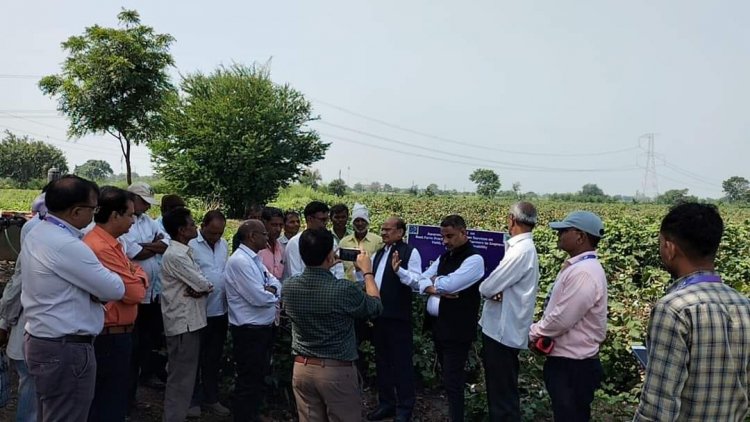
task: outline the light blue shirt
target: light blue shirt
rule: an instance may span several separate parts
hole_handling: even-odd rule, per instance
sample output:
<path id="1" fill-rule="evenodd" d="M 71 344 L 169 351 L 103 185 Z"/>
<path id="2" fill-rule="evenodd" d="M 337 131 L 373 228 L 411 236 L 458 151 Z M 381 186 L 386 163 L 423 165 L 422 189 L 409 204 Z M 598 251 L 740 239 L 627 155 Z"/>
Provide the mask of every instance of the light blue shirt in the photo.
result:
<path id="1" fill-rule="evenodd" d="M 222 237 L 212 248 L 199 231 L 197 237 L 189 241 L 188 245 L 190 246 L 193 252 L 193 257 L 199 266 L 201 271 L 209 282 L 213 283 L 213 290 L 209 295 L 207 299 L 207 317 L 221 316 L 227 313 L 227 302 L 224 283 L 224 273 L 225 267 L 228 257 L 228 244 Z"/>
<path id="2" fill-rule="evenodd" d="M 97 335 L 102 331 L 104 320 L 104 308 L 101 302 L 120 300 L 124 294 L 124 283 L 117 274 L 105 268 L 99 261 L 91 249 L 80 240 L 81 232 L 77 229 L 61 219 L 56 219 L 59 223 L 51 222 L 47 213 L 47 220 L 41 222 L 26 235 L 21 253 L 21 274 L 22 286 L 21 301 L 27 321 L 24 329 L 32 335 L 44 338 L 53 338 L 71 334 L 84 335 Z M 99 299 L 94 301 L 92 297 Z"/>
<path id="3" fill-rule="evenodd" d="M 159 224 L 145 213 L 135 217 L 135 222 L 131 227 L 128 233 L 124 234 L 120 238 L 121 243 L 123 243 L 125 252 L 128 257 L 143 268 L 147 275 L 149 280 L 149 285 L 144 300 L 141 302 L 147 304 L 155 300 L 162 290 L 162 284 L 160 276 L 160 264 L 161 256 L 159 255 L 143 260 L 134 260 L 133 258 L 141 252 L 143 248 L 139 243 L 147 243 L 151 242 L 157 234 L 161 233 L 164 237 L 163 242 L 169 245 L 168 237 L 166 233 L 161 229 Z"/>
<path id="4" fill-rule="evenodd" d="M 261 258 L 253 251 L 242 243 L 227 261 L 225 272 L 225 285 L 229 311 L 229 324 L 236 326 L 248 324 L 265 326 L 270 325 L 275 321 L 277 305 L 281 295 L 282 286 L 278 279 L 269 273 L 263 264 Z M 266 285 L 277 288 L 275 294 L 265 290 Z"/>
<path id="5" fill-rule="evenodd" d="M 488 277 L 479 286 L 480 293 L 486 300 L 483 306 L 480 322 L 484 334 L 496 341 L 506 346 L 519 349 L 527 349 L 529 328 L 532 322 L 535 308 L 539 277 L 539 264 L 536 250 L 531 233 L 522 233 L 511 238 L 506 242 L 507 247 L 503 259 Z M 502 291 L 502 301 L 497 301 L 490 299 Z"/>

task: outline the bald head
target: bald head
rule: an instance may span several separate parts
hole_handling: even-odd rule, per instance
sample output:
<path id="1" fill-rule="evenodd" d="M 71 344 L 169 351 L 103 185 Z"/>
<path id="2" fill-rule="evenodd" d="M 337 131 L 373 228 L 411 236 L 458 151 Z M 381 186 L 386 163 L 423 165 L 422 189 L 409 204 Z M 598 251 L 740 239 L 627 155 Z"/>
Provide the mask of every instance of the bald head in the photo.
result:
<path id="1" fill-rule="evenodd" d="M 244 221 L 238 230 L 238 236 L 241 243 L 256 252 L 265 248 L 268 242 L 268 234 L 263 223 L 260 220 L 253 219 Z"/>

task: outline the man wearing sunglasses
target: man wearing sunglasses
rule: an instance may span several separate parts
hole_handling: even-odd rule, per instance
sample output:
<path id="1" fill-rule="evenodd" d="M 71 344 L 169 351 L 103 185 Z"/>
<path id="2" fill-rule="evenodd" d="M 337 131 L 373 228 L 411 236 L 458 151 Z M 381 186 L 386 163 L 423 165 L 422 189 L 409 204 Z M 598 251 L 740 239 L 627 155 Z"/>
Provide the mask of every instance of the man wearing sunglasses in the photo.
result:
<path id="1" fill-rule="evenodd" d="M 607 323 L 607 282 L 605 273 L 597 257 L 596 248 L 604 233 L 603 223 L 596 214 L 586 211 L 576 211 L 567 215 L 563 221 L 550 223 L 550 227 L 558 232 L 558 247 L 571 257 L 565 261 L 547 298 L 542 320 L 531 325 L 529 336 L 532 346 L 539 338 L 550 338 L 554 344 L 544 365 L 544 380 L 552 402 L 552 407 L 555 421 L 590 421 L 590 406 L 593 400 L 595 390 L 600 386 L 603 373 L 598 353 L 600 345 L 605 339 Z"/>

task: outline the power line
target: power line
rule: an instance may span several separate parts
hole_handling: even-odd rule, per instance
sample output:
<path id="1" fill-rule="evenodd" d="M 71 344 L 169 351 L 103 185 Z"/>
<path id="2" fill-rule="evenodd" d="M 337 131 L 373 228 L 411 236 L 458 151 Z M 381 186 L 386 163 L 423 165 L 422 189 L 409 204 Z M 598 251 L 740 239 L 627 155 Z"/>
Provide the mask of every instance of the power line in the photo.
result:
<path id="1" fill-rule="evenodd" d="M 58 130 L 64 130 L 66 129 L 62 128 L 44 123 L 35 121 L 35 120 L 20 116 L 11 113 L 0 111 L 1 114 L 4 114 L 10 117 L 19 119 L 27 121 L 38 125 L 47 127 Z"/>
<path id="2" fill-rule="evenodd" d="M 538 152 L 533 152 L 509 150 L 483 145 L 469 143 L 414 130 L 355 112 L 342 107 L 319 100 L 313 99 L 314 102 L 327 106 L 357 117 L 399 130 L 453 145 L 465 146 L 511 154 L 533 156 L 568 157 L 597 156 L 621 153 L 635 150 L 639 147 L 632 147 L 615 150 L 598 152 L 562 153 Z M 356 130 L 337 125 L 320 119 L 318 122 L 326 124 L 346 130 Z"/>
<path id="3" fill-rule="evenodd" d="M 541 172 L 618 172 L 623 171 L 638 170 L 638 167 L 628 167 L 604 169 L 581 169 L 559 168 L 535 167 L 526 167 L 510 164 L 508 165 L 501 165 L 487 166 L 495 169 L 502 170 L 532 171 Z M 477 161 L 489 161 L 466 156 L 451 154 L 450 155 L 469 159 L 473 161 L 463 161 L 447 158 L 433 156 L 422 153 L 408 152 L 409 156 L 431 159 L 432 160 L 477 167 Z M 335 135 L 319 133 L 325 137 L 364 146 L 375 149 L 399 153 L 403 153 L 404 151 L 371 144 Z M 422 148 L 417 146 L 410 146 L 414 148 Z M 430 151 L 434 153 L 439 151 Z"/>
<path id="4" fill-rule="evenodd" d="M 16 128 L 4 125 L 0 126 L 0 127 L 20 134 L 39 138 L 38 140 L 52 144 L 62 146 L 68 148 L 76 149 L 87 152 L 100 153 L 106 154 L 111 157 L 113 153 L 119 157 L 122 153 L 119 149 L 115 150 L 99 149 L 96 147 L 84 145 L 80 145 L 47 135 L 31 132 Z M 131 150 L 131 158 L 137 155 L 141 155 L 140 151 L 135 151 Z M 140 156 L 143 158 L 150 158 L 148 157 Z"/>
<path id="5" fill-rule="evenodd" d="M 14 74 L 0 74 L 0 79 L 40 79 L 45 76 L 41 75 L 34 75 Z"/>
<path id="6" fill-rule="evenodd" d="M 431 148 L 429 152 L 445 155 L 452 157 L 457 157 L 471 160 L 475 162 L 477 161 L 490 163 L 496 165 L 505 166 L 506 169 L 515 169 L 519 170 L 540 171 L 582 172 L 605 171 L 612 171 L 612 169 L 580 169 L 558 168 L 521 164 L 513 162 L 507 162 L 492 160 L 466 155 L 438 150 Z M 426 146 L 411 143 L 396 139 L 382 136 L 354 129 L 350 129 L 350 131 L 374 138 L 386 142 L 395 144 L 401 146 L 409 146 L 413 148 L 424 149 Z"/>

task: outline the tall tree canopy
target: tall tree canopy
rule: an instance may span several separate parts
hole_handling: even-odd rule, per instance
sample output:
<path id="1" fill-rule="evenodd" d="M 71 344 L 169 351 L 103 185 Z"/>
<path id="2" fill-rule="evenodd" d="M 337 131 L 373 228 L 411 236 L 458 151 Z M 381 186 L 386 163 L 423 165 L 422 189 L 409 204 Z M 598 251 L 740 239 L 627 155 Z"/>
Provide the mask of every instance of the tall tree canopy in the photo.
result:
<path id="1" fill-rule="evenodd" d="M 0 142 L 0 177 L 9 178 L 18 183 L 19 187 L 26 187 L 29 182 L 34 179 L 45 179 L 50 168 L 55 167 L 62 173 L 67 173 L 68 169 L 66 158 L 61 150 L 44 142 L 32 140 L 26 136 L 19 137 L 6 130 L 5 135 Z"/>
<path id="2" fill-rule="evenodd" d="M 727 196 L 727 198 L 730 202 L 743 201 L 750 201 L 750 182 L 746 178 L 739 176 L 733 176 L 728 179 L 723 181 L 722 185 L 723 189 Z"/>
<path id="3" fill-rule="evenodd" d="M 72 36 L 61 45 L 68 55 L 59 74 L 46 76 L 38 83 L 42 92 L 58 99 L 58 109 L 70 118 L 68 133 L 69 137 L 80 137 L 90 133 L 107 133 L 118 140 L 126 163 L 127 181 L 131 184 L 131 145 L 151 140 L 162 127 L 161 109 L 174 90 L 166 70 L 174 63 L 168 47 L 174 40 L 171 35 L 154 33 L 153 28 L 141 24 L 137 11 L 123 9 L 118 15 L 121 28 L 107 28 L 96 25 L 86 28 L 83 35 Z"/>
<path id="4" fill-rule="evenodd" d="M 312 106 L 301 93 L 288 86 L 274 85 L 266 67 L 235 65 L 228 68 L 221 67 L 209 75 L 198 73 L 187 75 L 180 84 L 181 94 L 165 115 L 168 129 L 164 137 L 151 144 L 154 161 L 158 171 L 179 193 L 222 200 L 230 217 L 242 217 L 247 206 L 257 203 L 264 203 L 276 195 L 279 188 L 287 185 L 301 174 L 305 167 L 323 158 L 329 144 L 321 142 L 317 133 L 305 126 L 312 118 Z"/>
<path id="5" fill-rule="evenodd" d="M 86 161 L 84 164 L 75 167 L 74 172 L 77 175 L 92 180 L 102 180 L 110 177 L 113 175 L 113 171 L 108 162 L 101 160 L 95 160 L 91 159 Z"/>
<path id="6" fill-rule="evenodd" d="M 499 177 L 492 169 L 476 169 L 470 176 L 470 181 L 474 182 L 477 186 L 476 191 L 480 196 L 492 197 L 499 191 L 501 184 Z"/>

